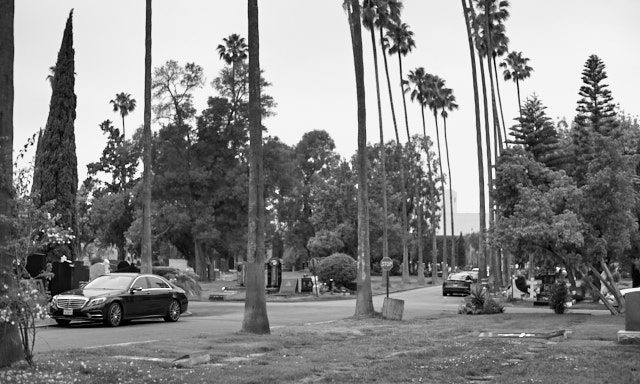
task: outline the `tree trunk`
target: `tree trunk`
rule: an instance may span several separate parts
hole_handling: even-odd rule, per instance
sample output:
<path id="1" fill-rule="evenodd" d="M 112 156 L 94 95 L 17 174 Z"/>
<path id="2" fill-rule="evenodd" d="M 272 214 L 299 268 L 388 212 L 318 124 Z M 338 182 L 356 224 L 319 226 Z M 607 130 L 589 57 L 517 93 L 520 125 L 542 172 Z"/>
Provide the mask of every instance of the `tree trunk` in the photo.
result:
<path id="1" fill-rule="evenodd" d="M 371 316 L 374 312 L 372 297 L 370 270 L 369 218 L 368 205 L 368 167 L 366 133 L 366 114 L 363 53 L 362 43 L 360 7 L 358 0 L 350 0 L 348 7 L 348 12 L 354 63 L 357 97 L 358 145 L 357 159 L 358 167 L 358 248 L 357 271 L 357 292 L 355 316 Z"/>
<path id="2" fill-rule="evenodd" d="M 475 51 L 469 18 L 469 8 L 465 0 L 461 0 L 467 33 L 470 54 L 473 84 L 476 126 L 477 162 L 478 172 L 479 194 L 479 233 L 478 256 L 479 278 L 486 278 L 486 264 L 485 260 L 486 248 L 486 210 L 484 173 L 482 141 L 482 133 L 481 126 L 478 87 L 476 67 Z"/>
<path id="3" fill-rule="evenodd" d="M 447 238 L 447 219 L 446 200 L 444 186 L 445 182 L 443 173 L 441 149 L 439 133 L 438 121 L 437 116 L 437 110 L 434 110 L 434 116 L 436 129 L 436 133 L 438 153 L 438 162 L 440 174 L 442 202 L 443 233 L 443 264 L 442 271 L 443 279 L 447 279 L 448 269 L 448 264 L 447 259 L 448 255 Z"/>
<path id="4" fill-rule="evenodd" d="M 204 251 L 203 243 L 201 240 L 197 240 L 193 234 L 194 238 L 195 264 L 195 271 L 201 281 L 209 281 L 209 274 L 207 268 L 207 258 Z"/>
<path id="5" fill-rule="evenodd" d="M 13 118 L 14 96 L 14 83 L 13 79 L 14 69 L 14 16 L 15 8 L 13 0 L 0 1 L 0 214 L 11 217 L 11 211 L 13 188 Z M 4 367 L 23 359 L 24 357 L 18 326 L 7 323 L 0 323 L 0 367 Z M 15 282 L 10 274 L 12 258 L 10 254 L 2 252 L 0 256 L 0 285 L 12 286 Z M 5 246 L 10 239 L 10 226 L 3 221 L 0 225 L 0 246 Z"/>
<path id="6" fill-rule="evenodd" d="M 378 114 L 379 123 L 381 174 L 382 174 L 382 191 L 383 213 L 383 241 L 382 254 L 383 258 L 389 256 L 388 237 L 388 210 L 387 187 L 386 162 L 386 150 L 384 138 L 382 113 L 381 104 L 380 86 L 379 81 L 379 72 L 377 60 L 377 48 L 374 29 L 373 25 L 370 32 L 371 36 L 373 54 L 376 85 L 376 90 Z M 383 284 L 386 284 L 386 279 L 383 279 Z"/>
<path id="7" fill-rule="evenodd" d="M 409 236 L 408 219 L 408 213 L 406 203 L 407 196 L 406 187 L 406 172 L 403 182 L 404 195 L 403 204 L 403 226 L 404 224 L 403 233 L 403 256 L 402 279 L 403 283 L 409 283 L 410 279 L 409 272 L 409 260 L 407 238 Z M 407 143 L 410 143 L 410 136 L 406 104 L 406 98 L 404 90 L 402 71 L 402 59 L 401 61 L 402 54 L 398 52 L 400 79 L 400 83 L 403 103 L 405 122 L 407 137 Z M 401 158 L 404 164 L 404 155 Z"/>
<path id="8" fill-rule="evenodd" d="M 451 259 L 451 265 L 453 269 L 457 264 L 455 259 L 456 255 L 455 238 L 454 216 L 453 205 L 452 180 L 450 162 L 448 143 L 447 134 L 447 128 L 446 119 L 447 118 L 443 117 L 443 129 L 444 135 L 445 149 L 447 164 L 448 174 L 449 194 L 449 198 L 451 214 L 451 233 L 452 241 L 451 252 L 452 250 Z"/>
<path id="9" fill-rule="evenodd" d="M 258 334 L 270 334 L 269 320 L 267 315 L 264 268 L 265 259 L 264 204 L 264 193 L 262 135 L 260 91 L 259 32 L 258 0 L 248 0 L 248 35 L 249 57 L 249 97 L 250 159 L 248 221 L 248 243 L 247 248 L 246 279 L 245 283 L 247 287 L 242 328 L 243 332 Z"/>
<path id="10" fill-rule="evenodd" d="M 432 269 L 431 274 L 432 280 L 432 284 L 435 285 L 437 280 L 437 271 L 436 267 L 437 261 L 437 252 L 436 229 L 436 224 L 435 220 L 436 214 L 436 210 L 435 197 L 436 193 L 433 188 L 435 184 L 433 180 L 432 162 L 430 150 L 429 146 L 425 144 L 425 149 L 427 157 L 427 161 L 429 178 L 429 190 L 431 206 L 430 207 L 431 211 L 430 215 L 431 219 L 432 262 Z M 424 112 L 424 106 L 421 107 L 421 112 L 424 140 L 427 141 L 426 126 L 426 122 Z"/>
<path id="11" fill-rule="evenodd" d="M 145 84 L 144 97 L 143 154 L 143 206 L 142 229 L 141 260 L 141 273 L 152 273 L 152 247 L 151 224 L 151 180 L 152 176 L 151 171 L 151 87 L 152 53 L 151 49 L 152 41 L 152 7 L 151 0 L 146 0 L 145 44 L 145 76 L 144 80 Z"/>
<path id="12" fill-rule="evenodd" d="M 507 139 L 507 135 L 505 122 L 504 119 L 503 108 L 501 100 L 501 94 L 499 84 L 498 70 L 497 69 L 496 60 L 494 56 L 493 58 L 493 63 L 494 71 L 496 78 L 496 89 L 498 98 L 498 102 L 501 120 L 503 130 L 504 138 L 504 143 L 506 144 Z"/>
<path id="13" fill-rule="evenodd" d="M 403 151 L 402 150 L 402 146 L 400 141 L 392 93 L 392 89 L 389 75 L 388 64 L 384 45 L 382 50 L 389 96 L 391 110 L 396 140 L 397 148 L 400 152 L 400 156 L 399 160 L 400 164 L 401 184 L 401 193 L 402 220 L 403 232 L 401 238 L 403 253 L 403 282 L 408 282 L 408 271 L 405 279 L 405 264 L 408 269 L 408 257 L 407 236 L 408 232 L 407 215 L 407 209 L 406 202 L 407 198 L 406 183 L 406 176 Z M 383 29 L 381 26 L 379 30 L 381 45 L 383 40 Z"/>

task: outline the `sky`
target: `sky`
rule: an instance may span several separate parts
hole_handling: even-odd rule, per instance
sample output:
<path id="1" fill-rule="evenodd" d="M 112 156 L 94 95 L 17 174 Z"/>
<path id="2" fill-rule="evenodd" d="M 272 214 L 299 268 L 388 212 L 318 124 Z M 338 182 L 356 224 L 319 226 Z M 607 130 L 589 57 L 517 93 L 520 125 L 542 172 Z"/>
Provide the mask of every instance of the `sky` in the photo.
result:
<path id="1" fill-rule="evenodd" d="M 98 161 L 106 141 L 98 125 L 108 118 L 121 128 L 121 119 L 109 102 L 119 92 L 131 93 L 139 107 L 126 117 L 127 139 L 143 122 L 145 1 L 124 0 L 15 0 L 14 121 L 14 148 L 20 149 L 29 137 L 46 125 L 51 91 L 47 76 L 57 57 L 67 16 L 74 9 L 73 17 L 77 104 L 75 126 L 79 181 L 86 177 L 86 164 Z M 357 126 L 355 80 L 348 22 L 340 0 L 259 0 L 260 64 L 266 79 L 273 84 L 266 90 L 277 102 L 276 115 L 263 120 L 270 136 L 277 136 L 288 145 L 295 145 L 306 131 L 325 129 L 335 141 L 337 152 L 349 159 L 357 149 Z M 640 0 L 511 0 L 510 17 L 506 22 L 510 51 L 521 51 L 534 69 L 531 78 L 520 84 L 522 100 L 534 93 L 542 100 L 549 118 L 573 120 L 584 65 L 589 55 L 596 54 L 604 61 L 613 98 L 627 114 L 640 115 L 638 66 L 640 62 Z M 420 67 L 443 78 L 456 97 L 460 109 L 450 113 L 447 123 L 453 189 L 457 192 L 457 212 L 479 212 L 475 122 L 471 71 L 467 37 L 459 0 L 405 0 L 402 18 L 414 33 L 416 47 L 403 60 L 404 77 L 409 70 Z M 210 84 L 224 65 L 215 50 L 223 38 L 235 33 L 247 37 L 247 2 L 239 0 L 154 0 L 153 4 L 152 67 L 158 67 L 172 59 L 183 65 L 191 61 L 204 67 L 206 86 L 195 93 L 195 105 L 199 112 L 205 108 L 207 96 L 216 94 Z M 363 30 L 367 108 L 367 141 L 378 142 L 379 138 L 370 34 Z M 500 88 L 506 124 L 511 127 L 518 113 L 515 83 L 500 80 Z M 392 56 L 389 62 L 399 127 L 404 132 L 397 56 Z M 408 117 L 411 134 L 422 133 L 422 125 L 419 106 L 407 99 Z M 395 138 L 386 88 L 383 88 L 383 118 L 385 141 Z M 428 114 L 426 133 L 435 138 L 434 118 Z"/>

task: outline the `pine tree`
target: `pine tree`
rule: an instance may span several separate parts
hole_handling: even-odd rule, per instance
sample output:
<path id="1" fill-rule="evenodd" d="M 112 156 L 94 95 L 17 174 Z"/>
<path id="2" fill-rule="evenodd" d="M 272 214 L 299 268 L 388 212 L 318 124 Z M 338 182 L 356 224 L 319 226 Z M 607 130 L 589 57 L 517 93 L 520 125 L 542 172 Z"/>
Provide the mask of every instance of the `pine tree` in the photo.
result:
<path id="1" fill-rule="evenodd" d="M 72 10 L 69 14 L 56 64 L 49 113 L 46 126 L 38 144 L 39 150 L 36 157 L 34 173 L 38 175 L 39 179 L 38 183 L 34 185 L 32 191 L 37 200 L 38 205 L 43 205 L 47 202 L 55 200 L 52 214 L 60 216 L 57 224 L 75 231 L 77 221 L 75 205 L 78 181 L 74 126 L 76 111 L 76 96 L 74 92 L 75 75 L 74 70 L 74 55 L 72 29 Z M 73 260 L 75 253 L 74 246 L 64 245 L 51 250 L 51 255 L 55 257 L 66 256 Z"/>
<path id="2" fill-rule="evenodd" d="M 578 113 L 574 121 L 574 128 L 572 133 L 574 164 L 571 172 L 580 187 L 584 184 L 588 165 L 595 157 L 597 137 L 610 136 L 617 126 L 615 108 L 611 92 L 603 82 L 607 77 L 604 62 L 596 55 L 591 55 L 586 62 L 582 74 L 583 84 L 578 92 L 581 98 L 576 109 Z"/>
<path id="3" fill-rule="evenodd" d="M 536 161 L 543 163 L 552 168 L 557 168 L 562 162 L 564 157 L 560 151 L 559 137 L 554 124 L 551 119 L 545 113 L 546 108 L 542 103 L 536 94 L 526 99 L 524 104 L 521 109 L 522 117 L 516 119 L 520 123 L 511 128 L 513 138 L 510 142 L 517 145 L 521 145 L 525 151 L 530 152 L 534 157 Z"/>

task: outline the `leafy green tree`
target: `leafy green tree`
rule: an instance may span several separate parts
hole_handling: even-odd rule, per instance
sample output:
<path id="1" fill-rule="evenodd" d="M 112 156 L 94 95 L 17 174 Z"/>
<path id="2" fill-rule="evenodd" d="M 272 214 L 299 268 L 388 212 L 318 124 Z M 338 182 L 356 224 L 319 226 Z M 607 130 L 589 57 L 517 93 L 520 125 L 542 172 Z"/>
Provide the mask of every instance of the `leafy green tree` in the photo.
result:
<path id="1" fill-rule="evenodd" d="M 260 97 L 259 28 L 258 5 L 256 0 L 248 0 L 249 76 L 249 109 L 250 143 L 249 168 L 250 172 L 249 181 L 249 224 L 247 250 L 246 280 L 247 290 L 242 331 L 257 334 L 269 334 L 270 330 L 266 304 L 264 276 L 265 249 L 264 210 L 264 181 L 262 151 L 262 133 Z"/>
<path id="2" fill-rule="evenodd" d="M 37 205 L 41 206 L 50 201 L 55 200 L 53 212 L 55 216 L 60 215 L 59 225 L 77 232 L 76 196 L 78 181 L 74 126 L 76 102 L 76 96 L 74 92 L 75 77 L 74 72 L 74 57 L 72 23 L 72 10 L 68 17 L 56 65 L 52 95 L 47 123 L 39 144 L 40 150 L 37 154 L 35 164 L 35 170 L 38 174 L 37 184 L 34 176 L 33 195 L 38 197 Z M 76 255 L 76 247 L 63 244 L 51 251 L 51 256 L 60 257 L 64 255 L 73 260 Z"/>
<path id="3" fill-rule="evenodd" d="M 124 137 L 126 135 L 125 126 L 125 117 L 131 112 L 135 110 L 136 106 L 136 100 L 132 98 L 130 94 L 123 92 L 116 94 L 115 98 L 109 101 L 112 104 L 114 112 L 119 112 L 122 118 L 122 133 Z"/>

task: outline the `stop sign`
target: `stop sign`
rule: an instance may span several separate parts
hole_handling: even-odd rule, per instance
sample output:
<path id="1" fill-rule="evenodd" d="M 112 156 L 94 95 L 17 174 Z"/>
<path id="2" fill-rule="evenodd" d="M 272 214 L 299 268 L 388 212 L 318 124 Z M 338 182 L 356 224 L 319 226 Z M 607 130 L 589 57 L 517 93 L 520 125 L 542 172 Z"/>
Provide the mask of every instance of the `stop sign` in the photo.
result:
<path id="1" fill-rule="evenodd" d="M 393 268 L 393 261 L 391 258 L 387 257 L 383 257 L 380 262 L 381 267 L 384 271 L 388 272 L 389 271 Z"/>

